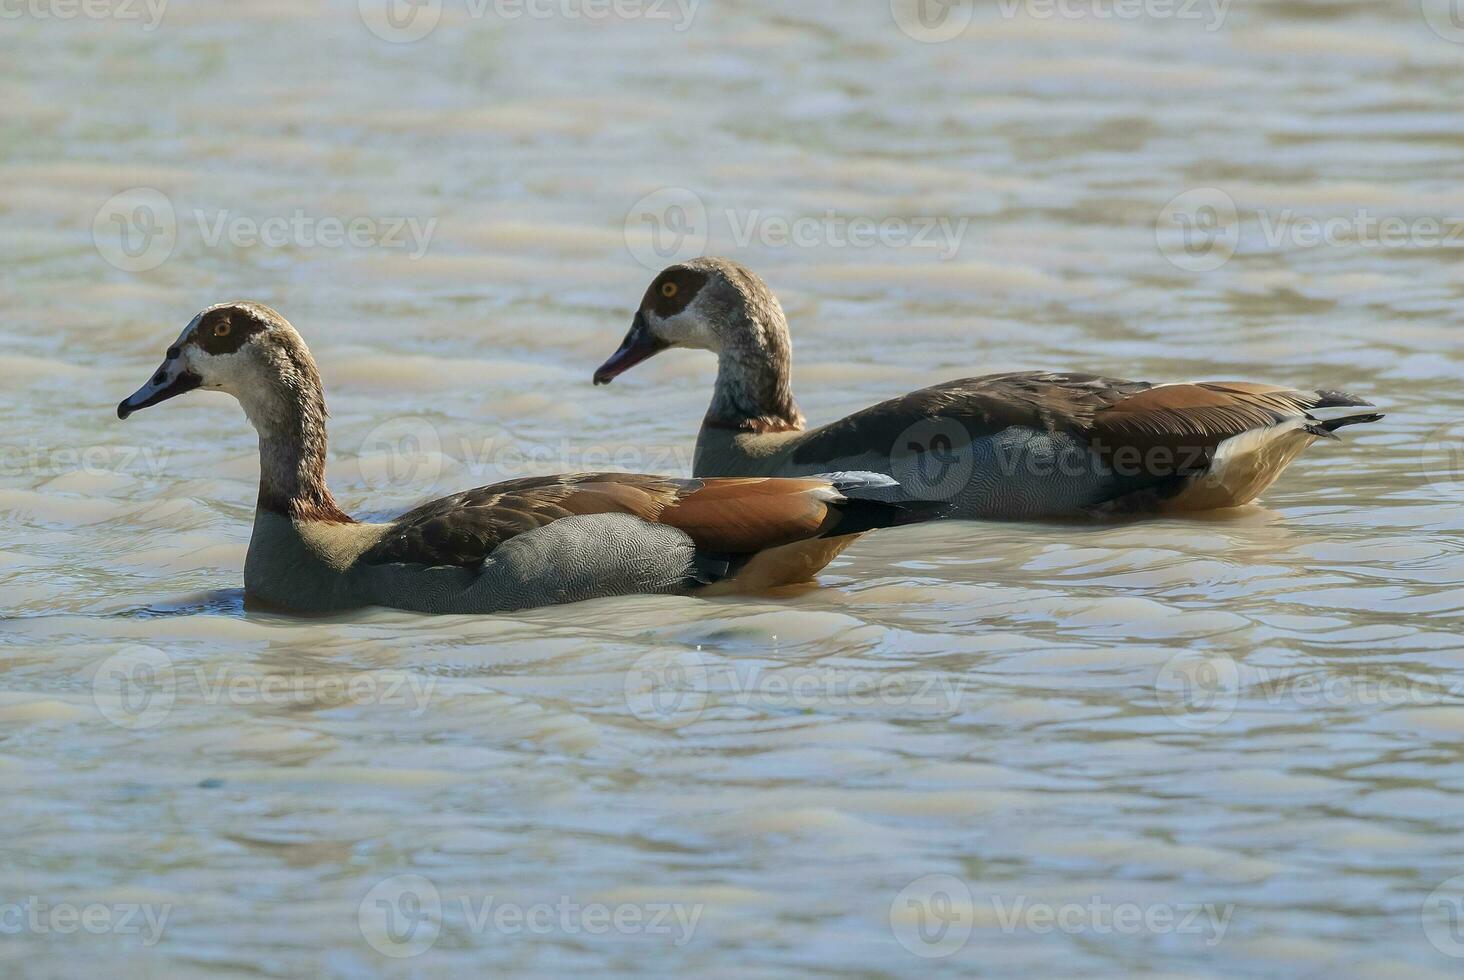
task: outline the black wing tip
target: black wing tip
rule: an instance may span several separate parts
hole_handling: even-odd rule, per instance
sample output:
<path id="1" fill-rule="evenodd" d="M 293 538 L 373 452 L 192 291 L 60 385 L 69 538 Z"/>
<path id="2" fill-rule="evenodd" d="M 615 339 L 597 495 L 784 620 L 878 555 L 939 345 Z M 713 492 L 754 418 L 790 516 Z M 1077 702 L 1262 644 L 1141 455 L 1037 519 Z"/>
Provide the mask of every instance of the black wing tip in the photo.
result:
<path id="1" fill-rule="evenodd" d="M 825 538 L 864 533 L 884 528 L 911 525 L 950 516 L 952 504 L 948 501 L 929 501 L 919 500 L 885 501 L 858 499 L 848 499 L 831 505 L 839 517 L 820 536 Z"/>
<path id="2" fill-rule="evenodd" d="M 1319 427 L 1330 434 L 1342 428 L 1353 425 L 1374 423 L 1383 420 L 1386 416 L 1381 413 L 1367 413 L 1319 422 Z"/>
<path id="3" fill-rule="evenodd" d="M 746 556 L 736 556 L 727 554 L 703 552 L 696 552 L 691 565 L 683 581 L 683 586 L 690 590 L 711 586 L 733 577 L 747 561 Z"/>

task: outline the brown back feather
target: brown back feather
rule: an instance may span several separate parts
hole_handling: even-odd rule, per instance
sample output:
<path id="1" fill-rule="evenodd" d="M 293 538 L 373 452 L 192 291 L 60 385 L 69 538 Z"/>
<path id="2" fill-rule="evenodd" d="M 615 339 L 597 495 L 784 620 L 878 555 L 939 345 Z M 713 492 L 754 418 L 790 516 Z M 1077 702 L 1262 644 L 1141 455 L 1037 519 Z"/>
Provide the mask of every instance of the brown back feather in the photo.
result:
<path id="1" fill-rule="evenodd" d="M 1317 403 L 1316 395 L 1262 384 L 1227 383 L 1170 384 L 1134 394 L 1096 414 L 1089 436 L 1092 446 L 1105 460 L 1128 475 L 1142 474 L 1159 477 L 1201 472 L 1209 466 L 1218 444 L 1243 433 L 1299 418 L 1310 418 L 1308 409 Z"/>
<path id="2" fill-rule="evenodd" d="M 688 534 L 699 549 L 733 555 L 748 554 L 818 536 L 831 521 L 831 508 L 815 491 L 830 489 L 823 480 L 735 479 L 691 480 L 613 473 L 530 478 L 472 490 L 426 504 L 400 518 L 390 532 L 361 559 L 366 564 L 406 563 L 434 566 L 476 567 L 509 539 L 567 517 L 609 513 L 624 514 L 678 528 Z"/>
<path id="3" fill-rule="evenodd" d="M 1252 382 L 1215 382 L 1156 386 L 1093 375 L 1023 372 L 957 380 L 927 388 L 878 404 L 813 432 L 794 450 L 794 463 L 819 464 L 871 453 L 888 456 L 898 450 L 894 440 L 921 419 L 940 419 L 958 423 L 972 439 L 988 437 L 1015 426 L 1046 432 L 1066 432 L 1089 443 L 1111 466 L 1117 458 L 1127 476 L 1161 478 L 1201 471 L 1208 466 L 1216 447 L 1226 439 L 1290 419 L 1310 418 L 1309 409 L 1322 405 L 1366 404 L 1342 392 L 1305 392 Z"/>

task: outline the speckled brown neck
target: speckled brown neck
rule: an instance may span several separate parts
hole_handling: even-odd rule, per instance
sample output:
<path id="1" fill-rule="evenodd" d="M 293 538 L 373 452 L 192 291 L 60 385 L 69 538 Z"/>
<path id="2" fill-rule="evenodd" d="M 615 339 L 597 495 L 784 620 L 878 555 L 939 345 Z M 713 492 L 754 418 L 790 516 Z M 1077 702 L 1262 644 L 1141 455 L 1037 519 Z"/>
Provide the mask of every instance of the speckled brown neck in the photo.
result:
<path id="1" fill-rule="evenodd" d="M 302 345 L 282 345 L 270 355 L 277 372 L 275 377 L 258 396 L 241 400 L 259 434 L 261 472 L 258 505 L 262 509 L 303 521 L 350 524 L 353 520 L 338 507 L 327 485 L 325 471 L 327 454 L 326 409 L 317 370 L 308 352 Z"/>
<path id="2" fill-rule="evenodd" d="M 713 399 L 704 422 L 708 427 L 764 433 L 803 430 L 805 421 L 791 393 L 791 347 L 786 322 L 777 301 L 769 296 L 767 301 L 749 305 L 743 329 L 729 331 L 726 344 L 719 356 L 719 369 Z"/>

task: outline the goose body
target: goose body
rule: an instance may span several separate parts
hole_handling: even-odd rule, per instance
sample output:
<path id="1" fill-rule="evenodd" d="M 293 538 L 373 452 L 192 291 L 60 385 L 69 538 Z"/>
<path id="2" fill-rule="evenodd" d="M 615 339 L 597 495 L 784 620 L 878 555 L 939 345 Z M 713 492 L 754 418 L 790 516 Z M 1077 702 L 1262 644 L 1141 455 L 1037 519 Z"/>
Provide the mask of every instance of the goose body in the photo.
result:
<path id="1" fill-rule="evenodd" d="M 847 545 L 869 529 L 919 520 L 926 510 L 865 497 L 888 495 L 888 477 L 850 473 L 802 479 L 682 479 L 610 473 L 531 478 L 471 490 L 423 505 L 388 523 L 359 523 L 340 510 L 325 483 L 325 404 L 315 363 L 295 329 L 276 312 L 259 304 L 233 303 L 208 308 L 190 323 L 149 382 L 118 406 L 119 418 L 197 388 L 224 390 L 238 398 L 260 435 L 261 485 L 245 567 L 245 591 L 252 600 L 289 611 L 329 612 L 374 604 L 430 613 L 488 613 L 628 594 L 709 594 L 750 590 L 808 581 Z"/>
<path id="2" fill-rule="evenodd" d="M 791 393 L 791 342 L 782 308 L 766 284 L 751 271 L 725 259 L 700 259 L 665 269 L 650 286 L 623 345 L 594 375 L 604 385 L 635 364 L 669 347 L 703 348 L 718 353 L 719 369 L 714 395 L 697 441 L 694 475 L 785 476 L 847 469 L 886 473 L 899 481 L 886 492 L 949 501 L 948 516 L 974 518 L 1039 518 L 1217 509 L 1254 501 L 1308 446 L 1346 426 L 1381 419 L 1370 412 L 1323 420 L 1313 411 L 1369 404 L 1344 392 L 1299 390 L 1251 382 L 1147 383 L 1086 374 L 1034 372 L 1000 374 L 949 381 L 877 404 L 822 427 L 807 429 Z"/>

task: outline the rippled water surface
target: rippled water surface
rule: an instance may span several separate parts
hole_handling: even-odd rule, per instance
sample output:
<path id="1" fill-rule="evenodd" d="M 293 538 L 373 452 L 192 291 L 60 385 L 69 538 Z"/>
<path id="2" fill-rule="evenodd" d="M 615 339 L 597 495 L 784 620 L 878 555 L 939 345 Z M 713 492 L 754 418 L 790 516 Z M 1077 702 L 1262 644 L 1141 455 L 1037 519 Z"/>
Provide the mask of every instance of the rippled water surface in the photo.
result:
<path id="1" fill-rule="evenodd" d="M 1464 299 L 1464 49 L 1410 3 L 1237 2 L 1212 21 L 1109 5 L 984 6 L 951 37 L 884 4 L 715 0 L 606 21 L 565 0 L 526 13 L 447 0 L 427 37 L 398 44 L 419 25 L 363 3 L 172 3 L 160 21 L 48 17 L 42 0 L 0 19 L 0 443 L 0 771 L 7 838 L 0 882 L 4 972 L 49 975 L 423 976 L 707 973 L 1454 976 L 1464 965 L 1464 737 L 1461 303 Z M 354 513 L 386 514 L 429 494 L 529 473 L 604 467 L 684 472 L 714 370 L 709 354 L 671 353 L 596 391 L 589 373 L 618 342 L 662 249 L 699 246 L 763 271 L 793 320 L 801 407 L 818 422 L 927 382 L 989 371 L 1060 367 L 1148 379 L 1237 378 L 1345 388 L 1373 398 L 1389 418 L 1312 450 L 1255 507 L 1203 517 L 1108 525 L 948 524 L 865 538 L 809 588 L 736 601 L 649 597 L 496 617 L 428 619 L 385 611 L 302 620 L 245 610 L 239 586 L 257 477 L 253 434 L 230 399 L 199 393 L 117 423 L 112 412 L 204 304 L 246 296 L 278 306 L 313 344 L 331 398 L 333 488 Z M 855 219 L 884 224 L 875 244 L 852 244 Z M 325 219 L 358 227 L 356 245 L 333 243 Z"/>

